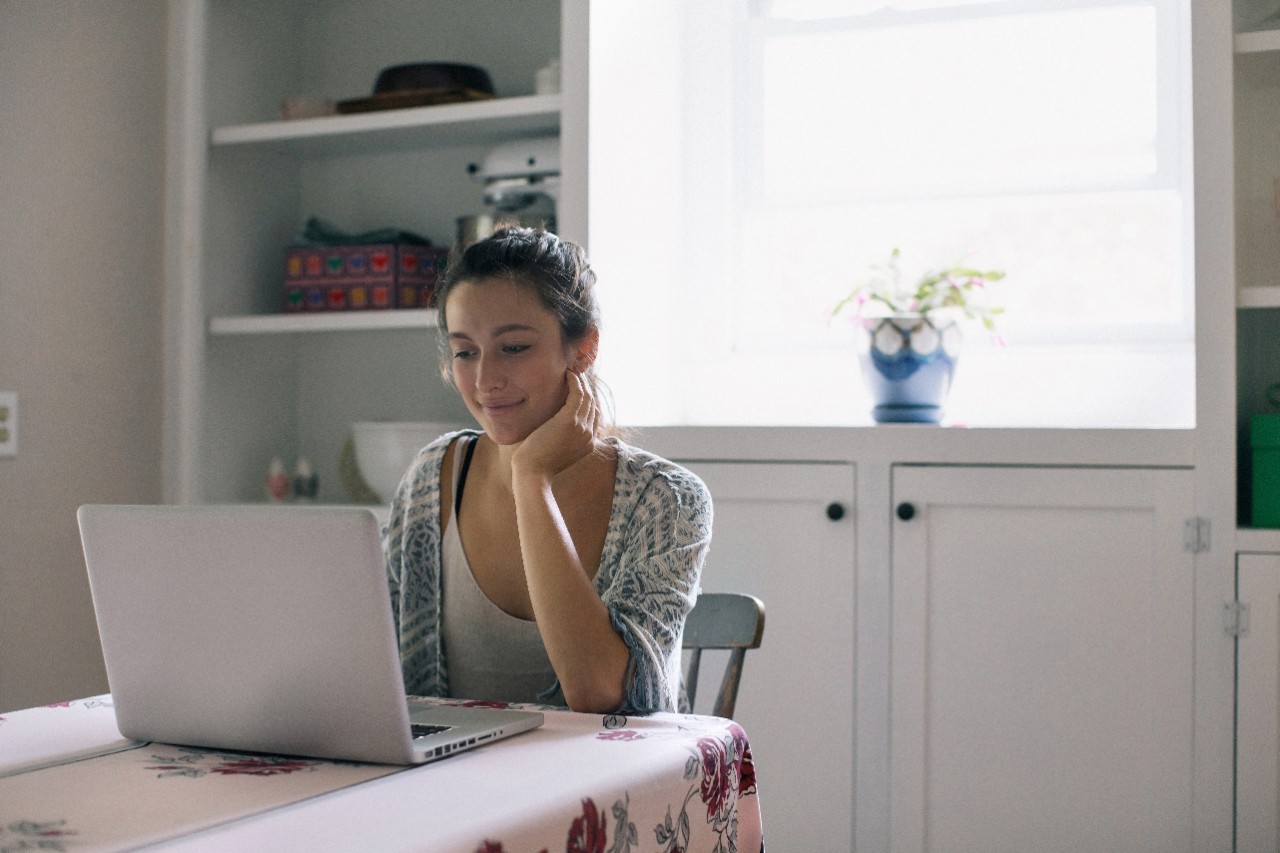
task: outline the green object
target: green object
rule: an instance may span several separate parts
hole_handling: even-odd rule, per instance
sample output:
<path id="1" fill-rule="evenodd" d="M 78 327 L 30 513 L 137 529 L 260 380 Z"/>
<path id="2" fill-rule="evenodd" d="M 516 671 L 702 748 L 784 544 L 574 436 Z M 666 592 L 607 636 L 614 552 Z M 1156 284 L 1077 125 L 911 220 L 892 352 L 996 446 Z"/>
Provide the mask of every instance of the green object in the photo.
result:
<path id="1" fill-rule="evenodd" d="M 1252 461 L 1252 523 L 1253 527 L 1280 528 L 1280 414 L 1261 414 L 1252 416 L 1250 426 L 1250 441 Z"/>

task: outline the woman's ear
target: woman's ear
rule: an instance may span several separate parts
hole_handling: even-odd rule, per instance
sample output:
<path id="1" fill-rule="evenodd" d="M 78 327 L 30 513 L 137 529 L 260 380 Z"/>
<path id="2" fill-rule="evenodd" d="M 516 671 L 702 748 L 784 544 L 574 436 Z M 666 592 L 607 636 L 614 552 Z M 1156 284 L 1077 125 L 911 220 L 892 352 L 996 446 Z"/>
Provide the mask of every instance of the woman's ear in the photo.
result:
<path id="1" fill-rule="evenodd" d="M 599 329 L 591 329 L 584 335 L 582 339 L 574 348 L 574 353 L 571 368 L 575 373 L 583 373 L 593 365 L 598 355 L 599 339 Z"/>

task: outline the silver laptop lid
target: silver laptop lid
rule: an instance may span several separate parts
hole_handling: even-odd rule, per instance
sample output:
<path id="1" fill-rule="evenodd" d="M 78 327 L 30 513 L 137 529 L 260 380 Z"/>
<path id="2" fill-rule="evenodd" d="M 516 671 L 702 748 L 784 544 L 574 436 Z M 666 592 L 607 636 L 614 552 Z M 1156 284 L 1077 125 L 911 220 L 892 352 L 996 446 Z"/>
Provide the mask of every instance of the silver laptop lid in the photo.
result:
<path id="1" fill-rule="evenodd" d="M 130 738 L 209 747 L 390 763 L 420 762 L 414 755 L 382 558 L 379 525 L 373 512 L 365 508 L 244 506 L 89 506 L 79 509 L 78 518 L 111 692 L 121 733 Z"/>

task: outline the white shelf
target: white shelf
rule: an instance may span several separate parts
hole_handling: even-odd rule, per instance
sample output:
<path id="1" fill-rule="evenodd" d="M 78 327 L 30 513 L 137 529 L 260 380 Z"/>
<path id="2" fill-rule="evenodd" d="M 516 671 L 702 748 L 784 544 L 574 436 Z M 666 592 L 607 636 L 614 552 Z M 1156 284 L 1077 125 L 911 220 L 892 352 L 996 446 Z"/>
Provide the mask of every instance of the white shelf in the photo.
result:
<path id="1" fill-rule="evenodd" d="M 209 323 L 209 332 L 213 335 L 258 335 L 399 329 L 435 329 L 437 325 L 437 312 L 433 309 L 396 309 L 305 314 L 249 315 L 212 317 Z"/>
<path id="2" fill-rule="evenodd" d="M 1241 287 L 1237 293 L 1237 307 L 1242 308 L 1280 308 L 1280 286 L 1256 286 L 1254 287 Z"/>
<path id="3" fill-rule="evenodd" d="M 1280 29 L 1274 29 L 1251 32 L 1239 33 L 1234 36 L 1234 49 L 1237 54 L 1262 53 L 1280 51 Z"/>
<path id="4" fill-rule="evenodd" d="M 1257 528 L 1238 528 L 1236 532 L 1236 550 L 1241 552 L 1260 553 L 1280 553 L 1280 530 Z"/>
<path id="5" fill-rule="evenodd" d="M 408 147 L 498 140 L 559 132 L 561 100 L 560 95 L 537 95 L 286 121 L 267 122 L 219 127 L 212 131 L 211 142 L 214 147 L 256 147 L 293 155 L 316 156 L 368 154 Z"/>

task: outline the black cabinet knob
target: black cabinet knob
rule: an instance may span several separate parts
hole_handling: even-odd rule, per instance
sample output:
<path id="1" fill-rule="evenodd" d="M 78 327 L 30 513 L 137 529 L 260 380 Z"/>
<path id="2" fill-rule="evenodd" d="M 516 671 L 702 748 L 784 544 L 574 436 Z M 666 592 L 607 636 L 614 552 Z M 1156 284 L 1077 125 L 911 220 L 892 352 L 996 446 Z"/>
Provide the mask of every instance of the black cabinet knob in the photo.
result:
<path id="1" fill-rule="evenodd" d="M 903 502 L 898 505 L 895 510 L 898 518 L 904 521 L 909 521 L 915 516 L 916 512 L 914 505 L 908 502 Z"/>
<path id="2" fill-rule="evenodd" d="M 826 514 L 829 519 L 833 521 L 839 521 L 845 516 L 845 508 L 840 502 L 832 502 L 826 506 Z"/>

